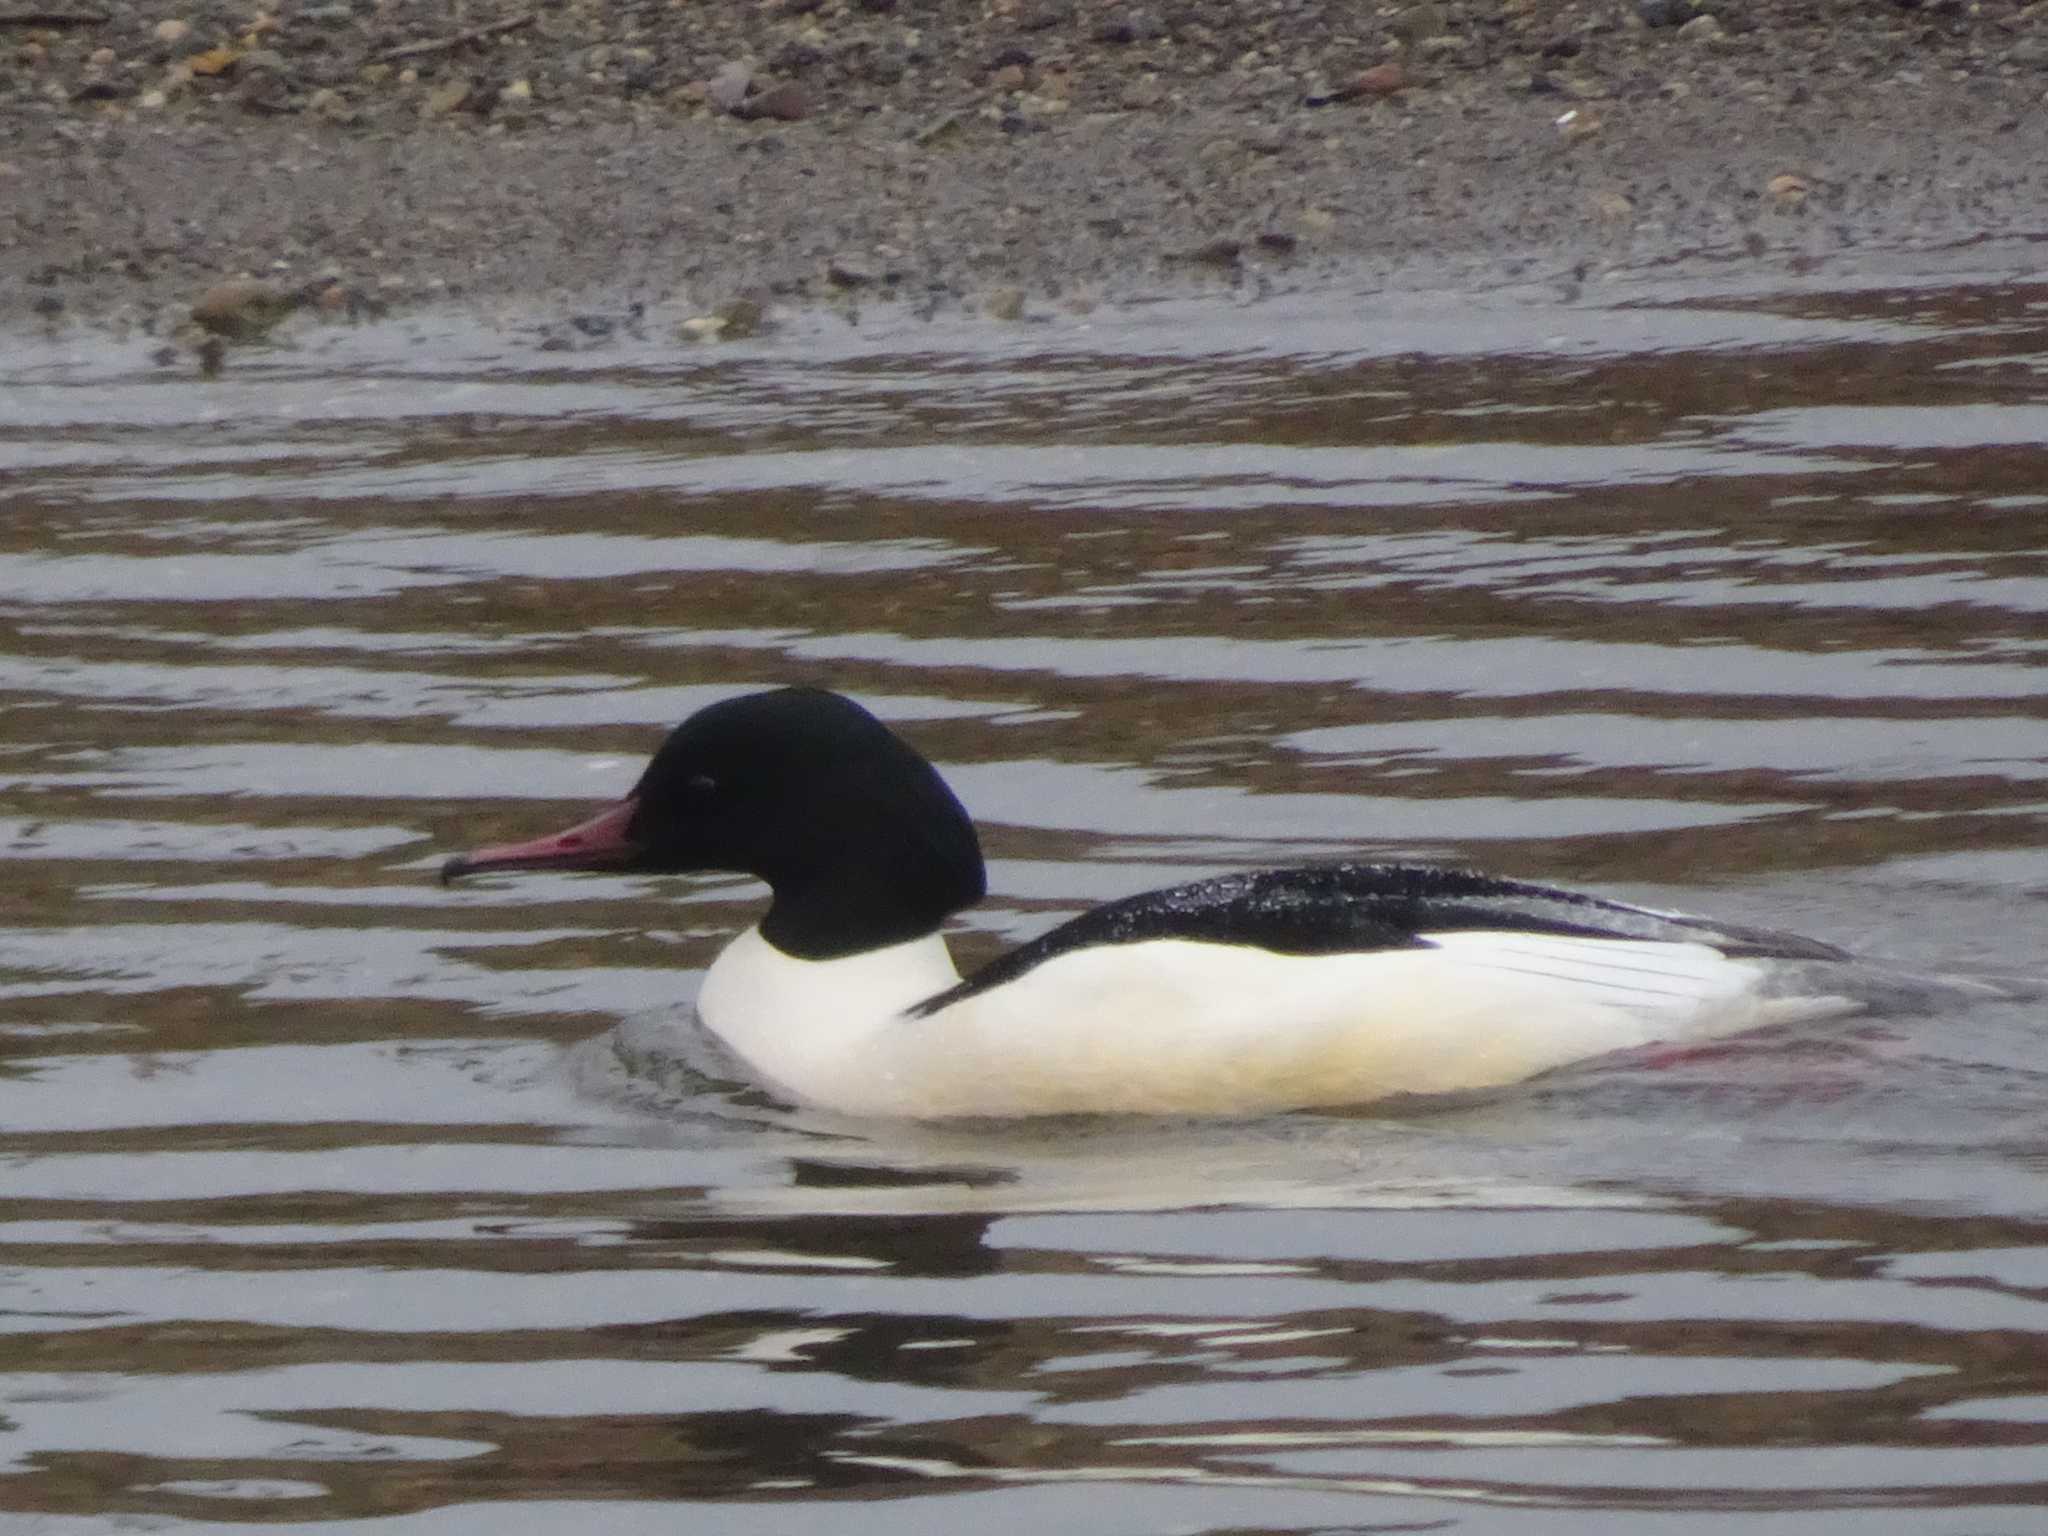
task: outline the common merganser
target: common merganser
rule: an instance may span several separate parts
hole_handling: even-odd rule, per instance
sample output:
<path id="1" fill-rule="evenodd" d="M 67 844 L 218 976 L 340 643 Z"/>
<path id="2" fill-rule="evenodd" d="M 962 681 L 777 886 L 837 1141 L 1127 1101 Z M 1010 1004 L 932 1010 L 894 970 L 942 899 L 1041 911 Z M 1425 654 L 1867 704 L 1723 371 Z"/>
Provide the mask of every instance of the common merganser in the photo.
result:
<path id="1" fill-rule="evenodd" d="M 1602 1053 L 1853 1011 L 1848 998 L 1787 990 L 1787 979 L 1851 957 L 1833 945 L 1455 869 L 1354 862 L 1226 875 L 1098 905 L 961 979 L 940 928 L 985 894 L 984 862 L 972 821 L 933 766 L 859 704 L 825 689 L 789 688 L 731 698 L 702 709 L 673 730 L 625 799 L 564 833 L 451 858 L 441 878 L 513 869 L 747 873 L 767 883 L 773 898 L 763 921 L 734 939 L 707 970 L 696 1005 L 703 1024 L 771 1084 L 809 1103 L 857 1115 L 933 1118 L 1092 1113 L 1245 1114 L 1495 1086 Z"/>

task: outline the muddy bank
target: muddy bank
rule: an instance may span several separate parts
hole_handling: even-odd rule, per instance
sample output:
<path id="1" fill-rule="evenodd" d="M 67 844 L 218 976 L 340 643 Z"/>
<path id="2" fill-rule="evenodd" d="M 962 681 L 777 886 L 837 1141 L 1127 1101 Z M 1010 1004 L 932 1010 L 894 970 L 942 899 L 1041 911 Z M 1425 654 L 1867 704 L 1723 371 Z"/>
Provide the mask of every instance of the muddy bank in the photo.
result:
<path id="1" fill-rule="evenodd" d="M 127 321 L 163 331 L 221 276 L 253 272 L 289 287 L 330 279 L 337 313 L 455 300 L 710 306 L 737 293 L 795 305 L 850 294 L 933 308 L 1115 300 L 1205 283 L 1248 290 L 1347 275 L 1444 285 L 1690 258 L 1813 256 L 2048 231 L 2048 5 L 1755 3 L 1712 9 L 1675 0 L 1357 5 L 1190 0 L 1148 7 L 857 0 L 543 6 L 459 4 L 150 4 L 0 8 L 0 316 Z"/>

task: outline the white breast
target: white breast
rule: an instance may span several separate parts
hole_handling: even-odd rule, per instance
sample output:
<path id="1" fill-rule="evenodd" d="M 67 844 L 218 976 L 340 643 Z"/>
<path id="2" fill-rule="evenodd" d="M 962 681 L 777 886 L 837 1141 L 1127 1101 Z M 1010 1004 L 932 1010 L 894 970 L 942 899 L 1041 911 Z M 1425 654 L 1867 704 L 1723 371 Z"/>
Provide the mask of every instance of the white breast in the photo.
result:
<path id="1" fill-rule="evenodd" d="M 787 957 L 750 929 L 708 971 L 698 1005 L 704 1023 L 767 1078 L 807 1101 L 855 1114 L 916 1117 L 1107 1113 L 1239 1114 L 1494 1086 L 1593 1055 L 1659 1041 L 1720 1035 L 1792 1018 L 1847 1011 L 1840 998 L 1767 999 L 1759 990 L 1770 963 L 1729 958 L 1706 944 L 1590 939 L 1488 931 L 1424 935 L 1431 947 L 1307 957 L 1205 942 L 1158 940 L 1074 950 L 926 1018 L 906 1018 L 903 1011 L 958 980 L 940 936 L 846 959 L 812 962 Z"/>

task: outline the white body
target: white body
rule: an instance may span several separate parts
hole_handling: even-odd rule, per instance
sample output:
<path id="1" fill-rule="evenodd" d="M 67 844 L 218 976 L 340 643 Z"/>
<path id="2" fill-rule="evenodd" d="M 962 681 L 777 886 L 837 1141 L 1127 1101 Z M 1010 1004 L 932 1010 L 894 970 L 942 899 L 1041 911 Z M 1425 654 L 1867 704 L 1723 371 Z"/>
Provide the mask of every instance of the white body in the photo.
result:
<path id="1" fill-rule="evenodd" d="M 707 972 L 697 1005 L 704 1024 L 768 1080 L 805 1101 L 851 1114 L 900 1117 L 1013 1116 L 1071 1113 L 1244 1114 L 1496 1086 L 1591 1056 L 1655 1042 L 1709 1038 L 1775 1023 L 1850 1011 L 1841 997 L 1768 997 L 1772 961 L 1730 958 L 1706 943 L 1595 939 L 1483 930 L 1420 936 L 1432 947 L 1295 957 L 1248 946 L 1171 939 L 1104 945 L 1058 954 L 1016 978 L 920 1019 L 903 1012 L 960 979 L 940 934 L 848 958 L 811 962 L 787 956 L 751 929 L 732 942 Z"/>

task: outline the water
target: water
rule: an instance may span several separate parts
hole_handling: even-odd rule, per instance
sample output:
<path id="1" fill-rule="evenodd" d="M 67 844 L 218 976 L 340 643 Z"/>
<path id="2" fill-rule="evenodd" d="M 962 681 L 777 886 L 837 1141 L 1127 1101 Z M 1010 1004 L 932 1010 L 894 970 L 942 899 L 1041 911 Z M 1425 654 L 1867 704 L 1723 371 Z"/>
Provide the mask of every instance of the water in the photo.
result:
<path id="1" fill-rule="evenodd" d="M 46 1531 L 222 1525 L 385 1531 L 892 1531 L 917 1518 L 991 1532 L 1503 1530 L 1865 1532 L 1870 1520 L 1980 1536 L 2048 1523 L 2048 1091 L 2038 1002 L 1986 1002 L 1608 1063 L 1454 1102 L 1251 1121 L 928 1127 L 853 1122 L 777 1104 L 686 1031 L 696 972 L 759 904 L 745 883 L 533 876 L 443 891 L 431 873 L 449 851 L 551 829 L 627 785 L 664 726 L 746 686 L 822 680 L 862 696 L 938 759 L 986 830 L 994 890 L 956 945 L 971 964 L 1090 902 L 1202 873 L 1342 854 L 1454 859 L 1814 934 L 1917 972 L 2043 974 L 2048 283 L 1982 272 L 1908 275 L 1175 306 L 1006 328 L 817 320 L 749 345 L 695 351 L 627 333 L 570 354 L 451 320 L 307 335 L 204 383 L 104 340 L 17 337 L 0 388 L 0 814 L 11 853 L 0 918 L 0 1526 Z"/>

